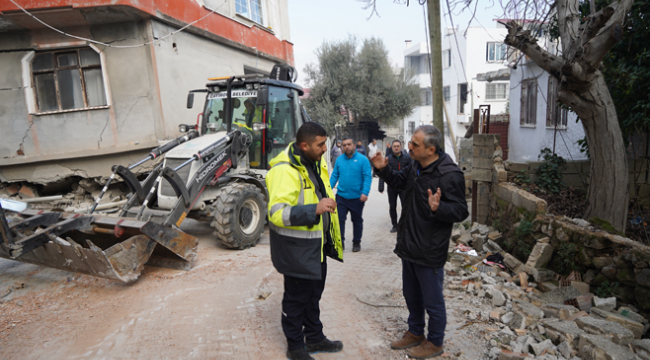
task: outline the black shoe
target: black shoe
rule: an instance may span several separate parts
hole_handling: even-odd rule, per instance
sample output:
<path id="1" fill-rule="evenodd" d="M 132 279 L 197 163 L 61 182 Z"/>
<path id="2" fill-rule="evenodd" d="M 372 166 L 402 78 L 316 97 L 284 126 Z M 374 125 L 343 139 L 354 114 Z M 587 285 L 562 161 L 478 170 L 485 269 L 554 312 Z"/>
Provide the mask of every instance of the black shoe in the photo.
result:
<path id="1" fill-rule="evenodd" d="M 390 233 L 394 233 L 397 232 L 397 227 L 395 226 L 393 226 L 390 231 Z"/>
<path id="2" fill-rule="evenodd" d="M 312 357 L 311 357 L 305 348 L 300 348 L 302 349 L 292 350 L 287 350 L 286 355 L 289 360 L 316 360 Z"/>
<path id="3" fill-rule="evenodd" d="M 353 252 L 359 252 L 361 250 L 360 243 L 356 242 L 354 243 L 353 244 Z"/>
<path id="4" fill-rule="evenodd" d="M 306 343 L 306 351 L 309 353 L 326 352 L 330 353 L 342 351 L 343 347 L 343 343 L 340 341 L 331 341 L 326 338 L 318 343 L 312 344 Z"/>

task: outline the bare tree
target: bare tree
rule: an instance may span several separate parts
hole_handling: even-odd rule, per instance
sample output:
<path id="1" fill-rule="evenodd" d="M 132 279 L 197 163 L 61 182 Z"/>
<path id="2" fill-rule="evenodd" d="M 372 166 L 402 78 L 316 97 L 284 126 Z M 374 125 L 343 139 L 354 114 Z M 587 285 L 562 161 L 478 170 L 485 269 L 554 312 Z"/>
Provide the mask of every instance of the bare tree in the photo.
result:
<path id="1" fill-rule="evenodd" d="M 576 112 L 583 125 L 588 143 L 591 158 L 590 179 L 585 219 L 599 218 L 608 222 L 619 231 L 625 231 L 628 203 L 628 175 L 626 151 L 617 116 L 616 110 L 601 70 L 603 58 L 622 37 L 623 22 L 633 3 L 633 0 L 624 0 L 616 1 L 580 22 L 579 0 L 557 0 L 550 11 L 556 11 L 562 47 L 561 57 L 551 54 L 537 44 L 537 39 L 517 21 L 511 21 L 507 24 L 508 32 L 504 43 L 521 51 L 544 70 L 560 81 L 558 100 Z"/>

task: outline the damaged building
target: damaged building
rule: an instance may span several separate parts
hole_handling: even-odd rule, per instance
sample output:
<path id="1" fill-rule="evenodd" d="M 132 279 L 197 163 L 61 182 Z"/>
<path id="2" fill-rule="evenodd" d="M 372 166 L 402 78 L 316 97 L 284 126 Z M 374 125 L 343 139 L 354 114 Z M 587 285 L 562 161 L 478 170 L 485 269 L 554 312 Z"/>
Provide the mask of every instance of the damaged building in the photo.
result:
<path id="1" fill-rule="evenodd" d="M 178 136 L 178 124 L 195 124 L 201 108 L 185 109 L 188 90 L 203 88 L 209 77 L 256 73 L 268 74 L 275 64 L 293 64 L 293 46 L 289 39 L 287 0 L 165 0 L 144 2 L 136 0 L 85 0 L 81 1 L 55 0 L 45 2 L 33 0 L 16 0 L 0 2 L 0 103 L 0 182 L 6 184 L 21 182 L 43 185 L 57 184 L 66 179 L 100 179 L 109 176 L 112 165 L 129 163 L 165 141 Z"/>

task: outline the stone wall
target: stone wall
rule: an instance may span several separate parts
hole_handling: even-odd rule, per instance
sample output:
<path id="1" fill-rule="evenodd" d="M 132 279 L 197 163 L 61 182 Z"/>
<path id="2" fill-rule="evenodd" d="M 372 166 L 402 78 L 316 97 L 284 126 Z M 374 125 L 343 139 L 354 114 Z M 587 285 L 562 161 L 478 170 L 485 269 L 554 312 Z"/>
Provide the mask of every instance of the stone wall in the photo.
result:
<path id="1" fill-rule="evenodd" d="M 650 205 L 650 176 L 649 161 L 644 159 L 628 159 L 628 165 L 630 181 L 629 191 L 630 197 L 638 197 L 644 205 Z M 567 161 L 565 168 L 562 171 L 564 185 L 577 188 L 585 187 L 589 184 L 590 172 L 590 160 L 583 161 Z M 523 171 L 528 174 L 533 182 L 537 179 L 536 170 L 534 170 L 542 164 L 541 162 L 528 162 L 524 163 L 510 162 L 504 162 L 504 166 L 509 173 L 513 174 L 517 174 Z"/>
<path id="2" fill-rule="evenodd" d="M 574 271 L 579 274 L 584 282 L 589 285 L 592 293 L 611 294 L 624 303 L 634 305 L 650 313 L 650 247 L 616 234 L 607 233 L 582 219 L 573 219 L 547 214 L 547 205 L 545 201 L 507 182 L 506 172 L 501 159 L 498 135 L 474 135 L 474 146 L 472 176 L 477 183 L 476 219 L 479 223 L 491 225 L 504 235 L 493 240 L 506 251 L 505 263 L 513 272 L 525 272 L 533 277 L 543 287 L 558 287 L 557 274 L 565 276 Z M 518 165 L 510 164 L 510 170 L 516 169 Z"/>

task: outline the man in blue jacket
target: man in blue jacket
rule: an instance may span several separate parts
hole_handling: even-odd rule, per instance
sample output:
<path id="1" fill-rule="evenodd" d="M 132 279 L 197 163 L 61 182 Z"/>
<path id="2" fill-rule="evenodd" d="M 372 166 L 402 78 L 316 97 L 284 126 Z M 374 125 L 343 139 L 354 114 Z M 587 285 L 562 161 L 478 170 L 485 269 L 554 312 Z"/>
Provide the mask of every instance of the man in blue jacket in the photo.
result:
<path id="1" fill-rule="evenodd" d="M 348 212 L 350 212 L 353 225 L 353 252 L 357 252 L 361 249 L 360 245 L 363 228 L 363 223 L 362 212 L 370 190 L 372 179 L 372 173 L 370 163 L 367 157 L 357 152 L 352 138 L 347 137 L 342 140 L 343 149 L 345 156 L 340 156 L 335 165 L 330 179 L 331 187 L 334 188 L 338 184 L 338 190 L 336 196 L 336 200 L 341 233 L 341 238 L 344 249 L 345 233 L 345 225 Z"/>

